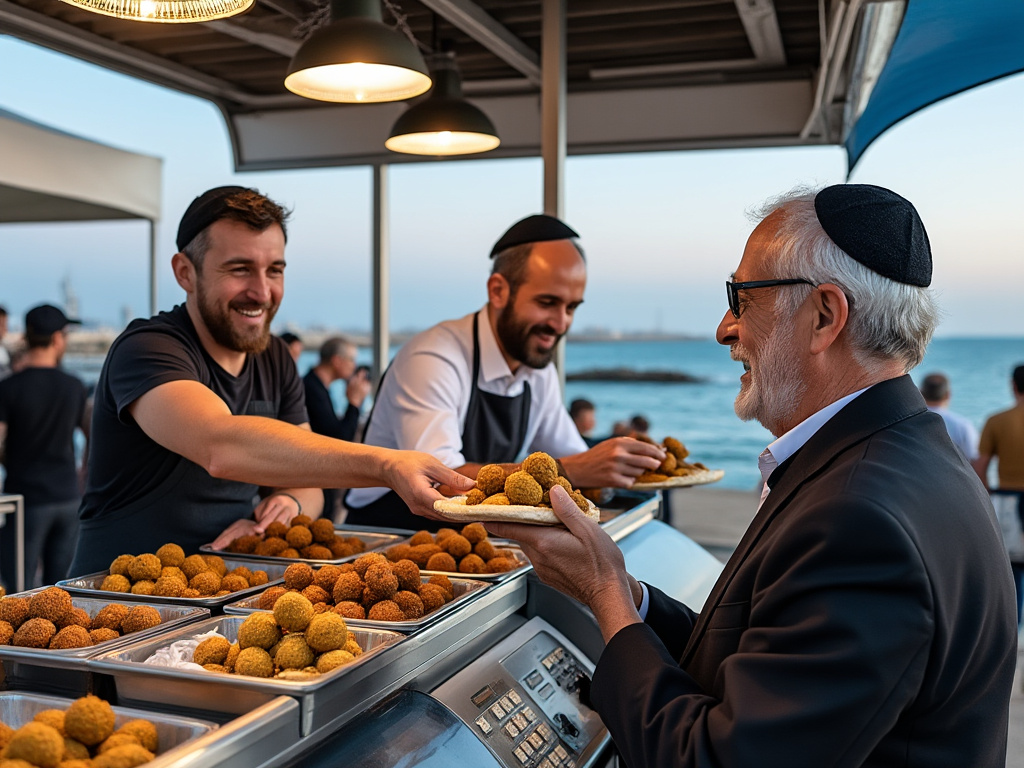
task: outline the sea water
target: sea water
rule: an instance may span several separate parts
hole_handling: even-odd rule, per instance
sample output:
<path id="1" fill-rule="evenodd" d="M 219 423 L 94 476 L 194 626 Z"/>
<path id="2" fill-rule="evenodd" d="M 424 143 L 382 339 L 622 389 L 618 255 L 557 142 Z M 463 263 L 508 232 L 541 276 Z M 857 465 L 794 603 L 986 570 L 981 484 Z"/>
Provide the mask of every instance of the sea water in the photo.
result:
<path id="1" fill-rule="evenodd" d="M 566 373 L 598 368 L 628 367 L 637 370 L 673 370 L 700 378 L 700 383 L 665 383 L 574 381 L 566 385 L 566 404 L 579 397 L 595 403 L 597 422 L 594 436 L 610 435 L 614 423 L 639 414 L 651 421 L 650 436 L 659 440 L 668 435 L 681 439 L 691 451 L 691 460 L 726 471 L 719 487 L 750 490 L 760 483 L 756 457 L 774 437 L 756 422 L 741 422 L 732 410 L 743 365 L 730 359 L 728 348 L 709 340 L 570 342 L 566 349 Z M 1009 377 L 1014 366 L 1024 364 L 1024 338 L 934 339 L 922 364 L 910 372 L 916 384 L 930 372 L 943 372 L 950 378 L 953 395 L 951 409 L 967 417 L 980 430 L 986 417 L 1013 404 Z M 92 385 L 98 378 L 102 357 L 80 357 L 67 359 L 66 367 Z M 337 381 L 330 389 L 337 409 L 343 409 L 344 385 Z M 318 359 L 314 352 L 304 352 L 298 366 L 303 375 Z M 369 362 L 369 351 L 361 348 L 359 362 Z M 372 399 L 364 405 L 364 418 Z"/>

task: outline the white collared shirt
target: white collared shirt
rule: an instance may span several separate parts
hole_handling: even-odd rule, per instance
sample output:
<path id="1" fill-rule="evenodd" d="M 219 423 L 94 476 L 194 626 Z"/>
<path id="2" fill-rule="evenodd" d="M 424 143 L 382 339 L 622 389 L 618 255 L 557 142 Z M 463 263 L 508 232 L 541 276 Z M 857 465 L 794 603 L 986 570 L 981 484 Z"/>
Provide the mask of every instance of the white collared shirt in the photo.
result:
<path id="1" fill-rule="evenodd" d="M 415 336 L 403 345 L 388 370 L 378 395 L 364 442 L 382 447 L 423 451 L 432 454 L 448 467 L 457 467 L 467 463 L 462 451 L 462 436 L 472 388 L 473 338 L 473 313 L 459 319 L 443 322 Z M 558 458 L 586 451 L 588 447 L 573 423 L 563 402 L 556 369 L 550 364 L 539 370 L 521 364 L 514 374 L 504 359 L 490 324 L 486 307 L 479 314 L 480 371 L 477 386 L 484 391 L 505 396 L 521 395 L 525 381 L 530 383 L 531 401 L 524 450 L 517 460 L 534 451 L 544 451 Z M 353 489 L 347 503 L 354 507 L 362 507 L 383 496 L 387 488 Z"/>

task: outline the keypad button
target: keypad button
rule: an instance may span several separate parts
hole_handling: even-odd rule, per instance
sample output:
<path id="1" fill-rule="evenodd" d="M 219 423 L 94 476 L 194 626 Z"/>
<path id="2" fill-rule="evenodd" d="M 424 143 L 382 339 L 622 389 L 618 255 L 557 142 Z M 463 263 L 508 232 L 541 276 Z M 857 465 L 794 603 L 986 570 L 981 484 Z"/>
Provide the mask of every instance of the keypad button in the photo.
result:
<path id="1" fill-rule="evenodd" d="M 545 700 L 551 697 L 554 692 L 554 687 L 550 683 L 546 683 L 538 692 L 538 694 L 541 698 Z"/>
<path id="2" fill-rule="evenodd" d="M 535 732 L 529 736 L 528 740 L 535 748 L 539 748 L 544 745 L 544 739 L 538 734 Z"/>
<path id="3" fill-rule="evenodd" d="M 508 736 L 513 739 L 518 736 L 520 731 L 513 723 L 508 723 L 502 728 Z"/>
<path id="4" fill-rule="evenodd" d="M 536 718 L 536 716 L 532 709 L 528 706 L 525 706 L 522 712 L 523 714 L 529 722 L 533 722 Z"/>
<path id="5" fill-rule="evenodd" d="M 510 690 L 507 695 L 513 704 L 517 706 L 522 703 L 522 700 L 518 693 L 514 690 Z"/>
<path id="6" fill-rule="evenodd" d="M 490 709 L 491 713 L 500 721 L 505 716 L 505 712 L 502 708 L 499 703 L 495 703 Z"/>
<path id="7" fill-rule="evenodd" d="M 554 754 L 558 756 L 559 759 L 564 761 L 568 756 L 567 752 L 561 744 L 558 744 L 554 750 Z"/>
<path id="8" fill-rule="evenodd" d="M 542 682 L 543 678 L 541 674 L 538 671 L 534 670 L 527 676 L 525 680 L 526 684 L 531 690 L 537 688 L 535 687 Z"/>
<path id="9" fill-rule="evenodd" d="M 551 730 L 546 723 L 541 722 L 537 728 L 537 732 L 546 740 L 550 739 L 553 735 Z"/>
<path id="10" fill-rule="evenodd" d="M 475 720 L 476 724 L 479 728 L 485 735 L 491 733 L 492 727 L 488 721 L 484 717 L 480 717 Z"/>
<path id="11" fill-rule="evenodd" d="M 503 696 L 499 701 L 500 705 L 506 714 L 507 713 L 511 712 L 515 707 L 507 696 Z"/>
<path id="12" fill-rule="evenodd" d="M 526 753 L 528 755 L 532 756 L 535 751 L 533 747 L 527 742 L 523 742 L 520 746 Z"/>
<path id="13" fill-rule="evenodd" d="M 515 756 L 522 764 L 526 764 L 530 759 L 528 755 L 520 748 L 516 748 L 514 751 Z"/>

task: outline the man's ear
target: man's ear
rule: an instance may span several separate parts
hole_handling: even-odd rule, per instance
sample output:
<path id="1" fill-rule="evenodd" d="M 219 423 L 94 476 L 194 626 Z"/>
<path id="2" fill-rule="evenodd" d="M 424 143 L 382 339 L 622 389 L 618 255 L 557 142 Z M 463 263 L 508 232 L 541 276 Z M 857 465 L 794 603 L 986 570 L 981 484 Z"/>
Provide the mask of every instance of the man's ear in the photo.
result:
<path id="1" fill-rule="evenodd" d="M 500 310 L 504 309 L 510 300 L 511 292 L 510 285 L 504 276 L 498 273 L 494 273 L 489 276 L 487 283 L 488 299 L 490 305 L 495 309 Z"/>
<path id="2" fill-rule="evenodd" d="M 190 258 L 181 252 L 177 252 L 172 258 L 172 270 L 176 280 L 186 293 L 193 293 L 195 289 L 196 279 L 196 268 Z"/>
<path id="3" fill-rule="evenodd" d="M 810 298 L 813 312 L 810 345 L 810 353 L 817 354 L 824 352 L 834 343 L 847 324 L 849 316 L 849 302 L 844 292 L 836 284 L 824 283 L 819 285 Z"/>

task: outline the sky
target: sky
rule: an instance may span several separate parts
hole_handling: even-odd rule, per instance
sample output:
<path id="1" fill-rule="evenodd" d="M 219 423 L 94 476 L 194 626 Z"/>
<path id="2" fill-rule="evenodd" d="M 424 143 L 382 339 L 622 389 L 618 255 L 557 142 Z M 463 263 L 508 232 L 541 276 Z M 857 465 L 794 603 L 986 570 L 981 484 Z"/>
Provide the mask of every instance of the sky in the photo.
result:
<path id="1" fill-rule="evenodd" d="M 371 327 L 371 177 L 369 168 L 234 173 L 226 125 L 212 104 L 0 35 L 0 71 L 21 74 L 0 78 L 0 107 L 73 134 L 163 159 L 163 216 L 157 230 L 158 308 L 167 309 L 185 298 L 169 270 L 178 220 L 192 198 L 211 187 L 227 184 L 251 185 L 294 210 L 289 230 L 286 292 L 274 329 L 317 327 L 356 331 Z M 845 153 L 838 147 L 795 148 L 674 152 L 568 158 L 566 173 L 566 219 L 579 233 L 589 261 L 586 301 L 577 314 L 574 330 L 661 331 L 711 337 L 725 309 L 723 282 L 735 268 L 753 225 L 745 212 L 798 185 L 817 186 L 845 181 Z M 915 203 L 929 232 L 935 262 L 934 285 L 944 314 L 937 336 L 1020 336 L 1024 327 L 1022 244 L 1024 240 L 1021 181 L 1024 176 L 1024 77 L 1016 76 L 983 86 L 922 110 L 887 132 L 867 150 L 849 181 L 890 187 Z M 539 158 L 397 165 L 390 168 L 392 330 L 418 329 L 474 310 L 484 303 L 491 245 L 512 222 L 542 209 L 542 166 Z M 10 311 L 12 329 L 20 328 L 23 311 L 40 302 L 62 303 L 61 283 L 68 278 L 78 297 L 81 317 L 92 324 L 121 328 L 124 317 L 148 315 L 148 223 L 133 222 L 0 225 L 0 303 Z"/>

